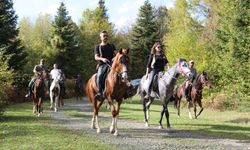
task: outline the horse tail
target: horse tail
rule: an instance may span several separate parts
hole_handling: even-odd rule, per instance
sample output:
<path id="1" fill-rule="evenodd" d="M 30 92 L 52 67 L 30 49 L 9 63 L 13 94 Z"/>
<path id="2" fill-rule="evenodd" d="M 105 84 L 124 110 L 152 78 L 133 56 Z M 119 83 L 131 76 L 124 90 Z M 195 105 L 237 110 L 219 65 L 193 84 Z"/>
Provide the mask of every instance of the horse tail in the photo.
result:
<path id="1" fill-rule="evenodd" d="M 177 92 L 178 92 L 179 86 L 175 86 L 177 87 L 175 88 L 172 96 L 170 99 L 171 102 L 174 101 L 174 107 L 177 108 L 178 99 L 177 101 L 178 97 Z"/>

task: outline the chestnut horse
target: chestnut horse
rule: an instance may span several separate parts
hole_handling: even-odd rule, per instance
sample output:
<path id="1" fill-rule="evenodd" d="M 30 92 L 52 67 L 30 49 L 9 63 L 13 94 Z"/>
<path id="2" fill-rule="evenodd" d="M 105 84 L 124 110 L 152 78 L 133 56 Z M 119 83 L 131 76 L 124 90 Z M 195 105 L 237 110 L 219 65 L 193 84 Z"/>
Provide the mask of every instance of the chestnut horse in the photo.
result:
<path id="1" fill-rule="evenodd" d="M 98 115 L 99 109 L 106 98 L 111 109 L 112 117 L 112 123 L 110 127 L 110 133 L 116 135 L 118 135 L 117 124 L 117 120 L 119 113 L 121 102 L 122 104 L 123 97 L 128 87 L 129 82 L 128 81 L 128 77 L 127 73 L 129 62 L 129 57 L 126 55 L 129 53 L 129 49 L 120 49 L 117 53 L 113 60 L 113 62 L 109 72 L 107 73 L 107 77 L 105 83 L 104 98 L 103 100 L 99 100 L 95 99 L 95 95 L 97 94 L 98 89 L 96 83 L 96 74 L 93 75 L 88 81 L 85 88 L 87 97 L 92 104 L 93 106 L 93 116 L 91 126 L 92 129 L 97 129 L 97 133 L 100 133 L 101 131 L 98 121 Z"/>
<path id="2" fill-rule="evenodd" d="M 208 79 L 207 73 L 204 70 L 202 73 L 198 74 L 198 75 L 195 79 L 192 85 L 190 96 L 191 96 L 191 101 L 188 101 L 189 117 L 191 119 L 192 119 L 192 115 L 190 110 L 191 104 L 192 102 L 194 106 L 195 120 L 200 115 L 203 110 L 202 104 L 201 99 L 202 101 L 202 94 L 203 86 L 208 86 L 210 89 L 211 85 L 211 84 Z M 174 97 L 175 102 L 174 102 L 176 107 L 178 111 L 178 116 L 180 116 L 180 104 L 182 97 L 186 96 L 185 95 L 186 83 L 188 81 L 184 81 L 181 85 L 177 87 L 173 97 Z M 200 110 L 198 114 L 196 116 L 196 103 L 198 103 Z"/>
<path id="3" fill-rule="evenodd" d="M 35 80 L 34 84 L 34 88 L 32 90 L 33 107 L 33 112 L 35 115 L 36 111 L 38 116 L 39 117 L 43 111 L 43 105 L 42 107 L 43 101 L 43 100 L 45 97 L 45 88 L 44 90 L 45 81 L 49 76 L 48 72 L 46 71 L 47 70 L 43 71 L 41 75 Z"/>

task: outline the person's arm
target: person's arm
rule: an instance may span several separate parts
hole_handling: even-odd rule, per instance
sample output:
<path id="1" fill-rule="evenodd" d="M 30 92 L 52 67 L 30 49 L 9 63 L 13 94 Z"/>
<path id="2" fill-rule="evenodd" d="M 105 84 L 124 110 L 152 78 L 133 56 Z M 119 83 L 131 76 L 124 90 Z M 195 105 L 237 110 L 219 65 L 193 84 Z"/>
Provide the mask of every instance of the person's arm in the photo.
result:
<path id="1" fill-rule="evenodd" d="M 164 63 L 164 64 L 168 71 L 170 69 L 169 62 L 165 55 L 163 55 Z"/>
<path id="2" fill-rule="evenodd" d="M 33 73 L 37 73 L 37 64 L 33 69 Z"/>
<path id="3" fill-rule="evenodd" d="M 149 57 L 146 71 L 146 79 L 148 76 L 149 71 L 150 72 L 151 65 L 153 57 L 152 53 Z"/>

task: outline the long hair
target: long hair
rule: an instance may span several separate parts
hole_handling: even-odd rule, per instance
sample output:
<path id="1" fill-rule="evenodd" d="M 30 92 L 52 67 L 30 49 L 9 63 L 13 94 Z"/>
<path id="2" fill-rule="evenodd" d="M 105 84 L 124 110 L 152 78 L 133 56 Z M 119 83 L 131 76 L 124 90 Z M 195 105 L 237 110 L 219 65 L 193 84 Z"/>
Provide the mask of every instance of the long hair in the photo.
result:
<path id="1" fill-rule="evenodd" d="M 151 49 L 151 54 L 155 54 L 156 52 L 156 48 L 157 46 L 161 46 L 162 47 L 161 43 L 160 42 L 156 42 Z M 161 54 L 164 54 L 163 49 L 161 49 Z"/>

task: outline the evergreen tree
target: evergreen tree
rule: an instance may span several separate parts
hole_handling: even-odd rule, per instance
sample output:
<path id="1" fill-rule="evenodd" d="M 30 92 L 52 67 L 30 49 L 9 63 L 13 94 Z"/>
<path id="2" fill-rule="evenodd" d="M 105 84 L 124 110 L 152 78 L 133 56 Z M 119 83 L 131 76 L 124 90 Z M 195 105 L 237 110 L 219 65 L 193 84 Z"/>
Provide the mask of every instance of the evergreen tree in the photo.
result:
<path id="1" fill-rule="evenodd" d="M 219 85 L 225 89 L 229 90 L 232 95 L 236 94 L 238 98 L 247 98 L 249 95 L 249 68 L 250 67 L 249 62 L 249 52 L 250 54 L 249 47 L 250 43 L 249 36 L 250 32 L 249 31 L 249 22 L 250 18 L 249 9 L 249 1 L 241 0 L 233 1 L 227 0 L 219 2 L 214 12 L 217 17 L 219 17 L 218 22 L 218 27 L 215 33 L 218 42 L 214 43 L 215 50 L 215 55 L 219 58 L 217 64 L 217 70 L 216 74 L 220 77 L 218 81 L 218 85 Z"/>
<path id="2" fill-rule="evenodd" d="M 105 0 L 99 0 L 98 5 L 98 6 L 102 13 L 101 12 L 101 17 L 108 20 L 107 10 L 105 6 Z"/>
<path id="3" fill-rule="evenodd" d="M 168 14 L 168 10 L 165 6 L 161 6 L 156 10 L 155 14 L 156 12 L 156 21 L 158 29 L 160 41 L 163 42 L 163 37 L 167 34 L 168 30 L 167 23 L 168 23 L 170 19 Z"/>
<path id="4" fill-rule="evenodd" d="M 22 45 L 21 47 L 21 42 L 19 38 L 18 37 L 19 31 L 17 27 L 16 28 L 17 22 L 17 16 L 13 8 L 13 4 L 12 0 L 1 0 L 0 3 L 0 51 L 5 59 L 8 60 L 8 64 L 9 68 L 16 70 L 14 71 L 22 70 L 23 65 L 27 62 L 26 61 L 25 59 L 27 54 L 24 51 Z"/>
<path id="5" fill-rule="evenodd" d="M 52 24 L 52 35 L 51 42 L 53 49 L 55 52 L 55 58 L 54 62 L 58 64 L 60 69 L 61 68 L 62 68 L 67 76 L 71 77 L 76 75 L 79 71 L 77 59 L 77 53 L 79 49 L 79 39 L 77 39 L 75 27 L 76 26 L 73 22 L 70 16 L 69 16 L 64 3 L 62 2 L 59 7 L 55 19 Z"/>
<path id="6" fill-rule="evenodd" d="M 100 43 L 100 38 L 99 33 L 104 30 L 108 31 L 109 37 L 109 42 L 113 44 L 114 32 L 114 25 L 108 21 L 110 20 L 103 15 L 103 11 L 100 7 L 100 6 L 93 9 L 95 10 L 90 10 L 88 9 L 83 12 L 82 19 L 80 23 L 80 27 L 82 35 L 83 43 L 84 47 L 82 48 L 81 49 L 81 53 L 84 54 L 81 58 L 81 65 L 83 75 L 87 78 L 94 74 L 96 70 L 95 70 L 97 62 L 95 61 L 94 56 L 94 49 L 96 45 Z"/>
<path id="7" fill-rule="evenodd" d="M 138 16 L 136 22 L 136 23 L 132 28 L 131 50 L 132 62 L 132 70 L 131 74 L 132 78 L 138 78 L 142 77 L 145 73 L 146 69 L 147 59 L 150 53 L 151 48 L 156 41 L 159 41 L 159 39 L 156 21 L 154 10 L 148 0 L 146 0 L 143 5 L 143 6 L 140 7 Z"/>

